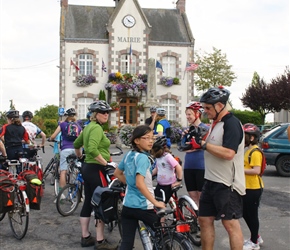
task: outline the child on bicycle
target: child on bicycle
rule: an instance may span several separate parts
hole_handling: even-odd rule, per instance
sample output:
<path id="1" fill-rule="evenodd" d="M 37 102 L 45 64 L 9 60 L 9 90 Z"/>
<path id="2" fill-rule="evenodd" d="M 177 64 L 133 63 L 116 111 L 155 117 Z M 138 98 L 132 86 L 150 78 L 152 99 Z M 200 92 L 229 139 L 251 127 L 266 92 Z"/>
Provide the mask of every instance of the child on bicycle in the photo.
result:
<path id="1" fill-rule="evenodd" d="M 165 204 L 162 202 L 155 199 L 152 182 L 151 165 L 150 156 L 149 152 L 154 144 L 153 130 L 147 125 L 140 125 L 135 128 L 132 134 L 131 141 L 133 149 L 128 152 L 123 158 L 113 174 L 121 181 L 127 184 L 125 197 L 123 203 L 123 209 L 121 215 L 122 227 L 123 231 L 122 236 L 122 240 L 120 250 L 129 250 L 133 248 L 136 230 L 138 227 L 138 221 L 140 220 L 147 224 L 154 229 L 154 224 L 159 220 L 154 210 L 154 206 L 160 208 L 165 208 Z"/>
<path id="2" fill-rule="evenodd" d="M 157 185 L 155 189 L 155 196 L 162 198 L 162 194 L 160 190 L 163 190 L 165 193 L 165 203 L 169 203 L 168 202 L 172 194 L 172 187 L 180 185 L 182 181 L 183 171 L 181 166 L 176 159 L 175 159 L 166 145 L 167 144 L 167 140 L 165 136 L 158 137 L 153 145 L 151 152 L 156 160 L 156 166 L 153 170 L 152 175 L 157 175 Z"/>

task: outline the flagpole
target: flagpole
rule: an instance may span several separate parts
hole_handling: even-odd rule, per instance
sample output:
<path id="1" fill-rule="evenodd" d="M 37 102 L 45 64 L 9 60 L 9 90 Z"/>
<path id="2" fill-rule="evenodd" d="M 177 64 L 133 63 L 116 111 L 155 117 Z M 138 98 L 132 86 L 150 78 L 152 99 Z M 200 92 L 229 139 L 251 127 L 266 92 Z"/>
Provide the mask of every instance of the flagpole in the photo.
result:
<path id="1" fill-rule="evenodd" d="M 72 62 L 71 64 L 72 60 L 70 57 L 70 65 L 69 76 L 71 76 L 71 70 Z"/>
<path id="2" fill-rule="evenodd" d="M 101 72 L 101 77 L 103 77 L 103 59 L 102 57 L 102 61 Z"/>
<path id="3" fill-rule="evenodd" d="M 130 39 L 130 28 L 128 28 L 128 34 L 129 42 L 128 40 L 129 50 L 129 55 L 128 60 L 129 58 L 128 63 L 127 73 L 130 73 L 130 55 L 131 57 L 130 52 L 130 41 L 129 43 Z"/>

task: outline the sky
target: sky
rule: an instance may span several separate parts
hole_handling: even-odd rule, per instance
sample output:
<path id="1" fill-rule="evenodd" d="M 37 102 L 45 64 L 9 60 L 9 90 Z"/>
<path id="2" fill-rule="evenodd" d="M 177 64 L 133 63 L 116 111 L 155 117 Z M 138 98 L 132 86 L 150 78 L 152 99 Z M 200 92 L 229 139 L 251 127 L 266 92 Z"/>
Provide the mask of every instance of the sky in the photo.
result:
<path id="1" fill-rule="evenodd" d="M 195 51 L 213 53 L 213 47 L 221 50 L 227 57 L 228 61 L 237 77 L 232 86 L 228 88 L 231 92 L 230 99 L 235 109 L 245 110 L 240 99 L 251 81 L 255 71 L 267 82 L 283 73 L 290 60 L 289 39 L 290 28 L 289 21 L 289 0 L 207 0 L 186 0 L 186 12 L 195 41 Z M 21 113 L 26 110 L 36 111 L 47 105 L 58 105 L 59 59 L 59 36 L 60 0 L 18 0 L 14 1 L 0 0 L 0 111 L 7 111 L 10 107 L 10 99 Z M 144 8 L 175 8 L 175 0 L 139 0 L 140 6 Z M 69 4 L 105 6 L 114 6 L 115 2 L 111 0 L 69 0 Z M 266 120 L 271 122 L 273 116 L 269 115 Z"/>

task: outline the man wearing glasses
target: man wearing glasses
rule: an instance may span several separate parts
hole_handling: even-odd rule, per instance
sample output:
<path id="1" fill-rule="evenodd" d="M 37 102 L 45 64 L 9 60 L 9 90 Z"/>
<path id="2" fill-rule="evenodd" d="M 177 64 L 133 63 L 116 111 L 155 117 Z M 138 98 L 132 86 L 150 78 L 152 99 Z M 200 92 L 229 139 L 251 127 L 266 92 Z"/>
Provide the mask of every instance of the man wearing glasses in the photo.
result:
<path id="1" fill-rule="evenodd" d="M 217 88 L 211 88 L 201 96 L 200 101 L 208 118 L 213 120 L 209 133 L 205 141 L 197 138 L 201 146 L 205 151 L 204 155 L 205 161 L 205 181 L 200 199 L 199 216 L 199 220 L 201 231 L 202 249 L 214 249 L 215 230 L 214 225 L 214 220 L 222 220 L 222 223 L 229 235 L 231 249 L 243 249 L 243 234 L 240 226 L 239 219 L 243 216 L 242 205 L 242 197 L 245 193 L 244 158 L 244 135 L 241 123 L 236 117 L 227 110 L 226 104 L 229 98 L 230 92 L 222 87 Z"/>

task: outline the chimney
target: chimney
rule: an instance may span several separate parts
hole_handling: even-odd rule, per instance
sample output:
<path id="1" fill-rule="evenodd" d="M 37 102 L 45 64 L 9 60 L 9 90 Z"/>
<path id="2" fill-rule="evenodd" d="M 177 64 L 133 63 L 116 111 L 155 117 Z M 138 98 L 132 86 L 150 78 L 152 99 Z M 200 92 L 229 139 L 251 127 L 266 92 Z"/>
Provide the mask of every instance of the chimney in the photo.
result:
<path id="1" fill-rule="evenodd" d="M 61 0 L 60 5 L 61 3 L 61 7 L 68 7 L 68 0 Z"/>
<path id="2" fill-rule="evenodd" d="M 118 5 L 120 0 L 114 0 L 115 2 L 115 7 L 117 7 L 117 5 Z"/>
<path id="3" fill-rule="evenodd" d="M 177 0 L 176 5 L 176 9 L 179 10 L 180 15 L 181 14 L 185 13 L 185 10 L 186 0 Z"/>

